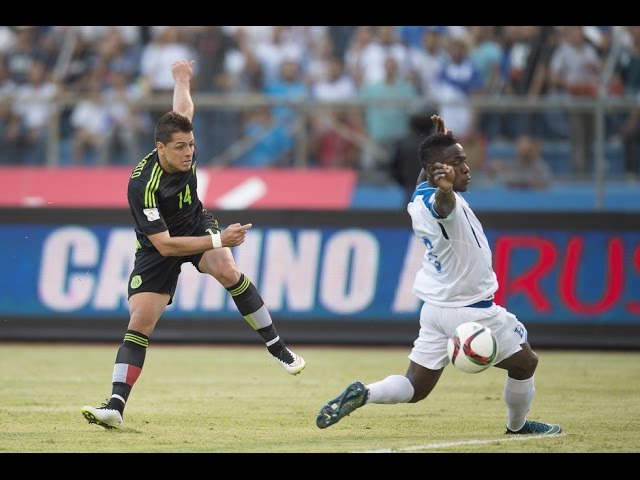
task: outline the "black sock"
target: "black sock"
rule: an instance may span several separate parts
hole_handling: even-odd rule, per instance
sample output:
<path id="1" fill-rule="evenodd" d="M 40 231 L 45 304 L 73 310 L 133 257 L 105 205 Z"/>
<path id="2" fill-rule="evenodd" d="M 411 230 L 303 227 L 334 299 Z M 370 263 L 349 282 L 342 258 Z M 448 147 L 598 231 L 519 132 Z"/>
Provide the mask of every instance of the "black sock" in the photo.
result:
<path id="1" fill-rule="evenodd" d="M 269 352 L 276 357 L 280 357 L 285 351 L 290 356 L 287 351 L 285 344 L 280 338 L 262 298 L 255 286 L 244 274 L 241 274 L 239 281 L 234 285 L 227 289 L 231 295 L 240 313 L 254 330 L 261 336 Z"/>
<path id="2" fill-rule="evenodd" d="M 113 374 L 112 391 L 112 395 L 106 408 L 112 408 L 118 410 L 122 415 L 126 403 L 133 387 L 141 372 L 145 360 L 146 352 L 148 345 L 148 336 L 132 330 L 128 330 L 125 335 L 123 342 L 117 353 Z"/>
<path id="3" fill-rule="evenodd" d="M 268 351 L 275 356 L 279 356 L 280 352 L 285 348 L 285 344 L 279 337 L 274 325 L 271 325 L 257 330 L 257 331 L 264 341 L 267 346 Z"/>

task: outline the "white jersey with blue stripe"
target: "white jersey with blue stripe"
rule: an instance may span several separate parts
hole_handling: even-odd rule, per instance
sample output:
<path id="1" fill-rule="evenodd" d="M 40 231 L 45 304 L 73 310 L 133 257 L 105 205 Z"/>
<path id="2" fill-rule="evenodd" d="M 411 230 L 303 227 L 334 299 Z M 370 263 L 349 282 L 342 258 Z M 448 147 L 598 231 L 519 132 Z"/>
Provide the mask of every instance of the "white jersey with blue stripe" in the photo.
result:
<path id="1" fill-rule="evenodd" d="M 456 192 L 456 206 L 448 217 L 442 218 L 434 208 L 436 188 L 428 186 L 426 181 L 417 186 L 407 209 L 412 219 L 414 234 L 427 246 L 422 261 L 422 267 L 416 275 L 412 292 L 426 303 L 444 307 L 458 307 L 467 306 L 491 297 L 498 289 L 497 277 L 492 267 L 492 253 L 481 224 L 462 195 Z"/>

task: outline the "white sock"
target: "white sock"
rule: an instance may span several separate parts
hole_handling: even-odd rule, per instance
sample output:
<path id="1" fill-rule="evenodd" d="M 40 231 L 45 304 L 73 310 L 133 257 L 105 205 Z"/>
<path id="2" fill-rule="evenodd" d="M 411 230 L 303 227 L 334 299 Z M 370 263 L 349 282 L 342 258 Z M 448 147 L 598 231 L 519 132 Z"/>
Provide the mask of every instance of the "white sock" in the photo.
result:
<path id="1" fill-rule="evenodd" d="M 370 390 L 367 403 L 386 404 L 406 403 L 410 401 L 414 394 L 414 388 L 408 378 L 402 375 L 391 375 L 382 380 L 365 386 Z"/>
<path id="2" fill-rule="evenodd" d="M 507 407 L 507 429 L 514 431 L 520 430 L 525 424 L 527 414 L 533 401 L 535 391 L 534 382 L 534 377 L 524 380 L 517 380 L 507 376 L 504 388 L 504 397 Z"/>

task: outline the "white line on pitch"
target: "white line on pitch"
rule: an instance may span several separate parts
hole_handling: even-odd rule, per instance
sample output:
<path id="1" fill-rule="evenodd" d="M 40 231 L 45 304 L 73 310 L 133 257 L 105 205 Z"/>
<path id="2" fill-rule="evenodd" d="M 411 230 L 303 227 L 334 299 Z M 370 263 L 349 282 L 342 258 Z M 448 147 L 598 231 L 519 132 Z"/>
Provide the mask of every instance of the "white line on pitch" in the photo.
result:
<path id="1" fill-rule="evenodd" d="M 467 445 L 477 445 L 493 443 L 498 443 L 516 441 L 525 441 L 543 438 L 546 437 L 553 438 L 564 434 L 562 433 L 558 435 L 551 435 L 515 436 L 510 438 L 500 439 L 474 440 L 461 441 L 457 442 L 437 443 L 404 447 L 370 450 L 351 452 L 352 453 L 393 453 L 417 451 L 453 447 Z"/>

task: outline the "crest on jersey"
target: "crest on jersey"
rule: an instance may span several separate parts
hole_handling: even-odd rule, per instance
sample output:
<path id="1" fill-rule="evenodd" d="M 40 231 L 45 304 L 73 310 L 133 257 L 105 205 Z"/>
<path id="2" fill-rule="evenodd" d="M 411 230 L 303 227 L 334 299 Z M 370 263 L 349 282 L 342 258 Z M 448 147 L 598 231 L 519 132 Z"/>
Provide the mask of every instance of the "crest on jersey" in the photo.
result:
<path id="1" fill-rule="evenodd" d="M 159 219 L 160 218 L 160 214 L 157 208 L 144 208 L 143 211 L 148 221 L 152 222 Z"/>

